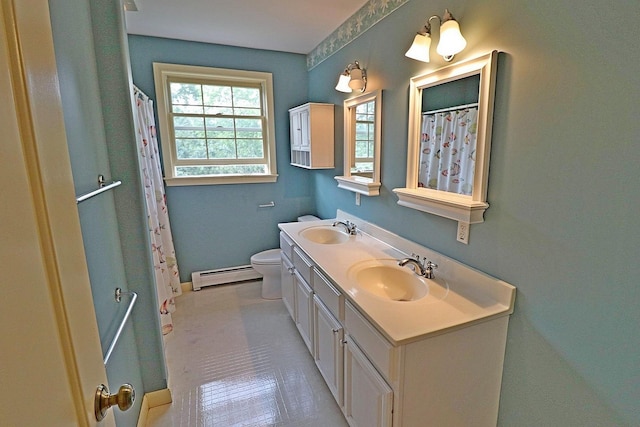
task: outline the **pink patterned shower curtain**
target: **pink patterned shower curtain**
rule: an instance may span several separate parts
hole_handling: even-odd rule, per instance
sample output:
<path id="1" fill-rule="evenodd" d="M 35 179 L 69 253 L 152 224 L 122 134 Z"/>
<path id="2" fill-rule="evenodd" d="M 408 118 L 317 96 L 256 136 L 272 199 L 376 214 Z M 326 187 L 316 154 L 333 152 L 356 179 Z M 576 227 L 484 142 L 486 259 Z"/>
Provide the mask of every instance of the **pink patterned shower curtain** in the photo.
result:
<path id="1" fill-rule="evenodd" d="M 164 184 L 162 176 L 152 100 L 137 89 L 134 94 L 136 107 L 134 118 L 136 125 L 139 167 L 142 175 L 148 219 L 149 233 L 152 252 L 158 301 L 158 309 L 160 316 L 163 336 L 172 331 L 173 325 L 171 313 L 175 311 L 175 297 L 181 294 L 181 288 L 179 274 L 168 214 Z"/>
<path id="2" fill-rule="evenodd" d="M 472 195 L 476 155 L 477 118 L 478 112 L 477 107 L 473 107 L 454 111 L 440 112 L 422 115 L 422 124 L 420 163 L 418 182 L 418 186 L 467 195 Z"/>

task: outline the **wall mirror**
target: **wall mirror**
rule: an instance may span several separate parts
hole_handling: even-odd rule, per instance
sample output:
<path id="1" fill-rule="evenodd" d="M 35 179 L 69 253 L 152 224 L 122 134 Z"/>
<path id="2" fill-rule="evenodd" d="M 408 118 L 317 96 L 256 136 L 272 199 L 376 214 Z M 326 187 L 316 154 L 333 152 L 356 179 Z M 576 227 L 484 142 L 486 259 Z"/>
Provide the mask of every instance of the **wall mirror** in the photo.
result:
<path id="1" fill-rule="evenodd" d="M 344 175 L 335 177 L 338 183 L 338 187 L 355 192 L 357 197 L 361 194 L 369 196 L 377 196 L 381 185 L 380 172 L 381 126 L 381 115 L 382 93 L 380 89 L 344 101 Z"/>
<path id="2" fill-rule="evenodd" d="M 483 222 L 483 215 L 488 206 L 486 199 L 489 170 L 489 162 L 492 128 L 496 73 L 497 50 L 485 55 L 412 78 L 410 84 L 407 172 L 406 187 L 394 189 L 400 205 L 442 216 L 458 221 L 458 240 L 467 244 L 469 224 Z"/>

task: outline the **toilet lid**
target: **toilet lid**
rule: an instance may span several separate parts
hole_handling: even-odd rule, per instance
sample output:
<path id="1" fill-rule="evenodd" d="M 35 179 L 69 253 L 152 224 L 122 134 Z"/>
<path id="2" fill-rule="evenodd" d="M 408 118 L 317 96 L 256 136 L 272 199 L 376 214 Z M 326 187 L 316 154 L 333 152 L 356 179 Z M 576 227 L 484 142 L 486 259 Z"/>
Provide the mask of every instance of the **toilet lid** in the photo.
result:
<path id="1" fill-rule="evenodd" d="M 280 249 L 270 249 L 272 250 L 267 250 L 256 254 L 251 257 L 251 262 L 255 264 L 279 264 L 281 259 L 280 254 Z"/>

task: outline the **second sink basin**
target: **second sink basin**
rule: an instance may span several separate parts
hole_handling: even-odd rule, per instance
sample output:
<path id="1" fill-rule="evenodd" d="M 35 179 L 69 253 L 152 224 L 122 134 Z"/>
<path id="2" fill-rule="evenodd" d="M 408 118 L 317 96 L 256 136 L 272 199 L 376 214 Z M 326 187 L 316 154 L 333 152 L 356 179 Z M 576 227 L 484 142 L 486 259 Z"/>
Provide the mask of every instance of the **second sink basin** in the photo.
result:
<path id="1" fill-rule="evenodd" d="M 429 288 L 425 280 L 414 273 L 410 268 L 397 266 L 397 260 L 379 260 L 362 263 L 351 268 L 349 272 L 350 277 L 355 280 L 360 288 L 382 299 L 393 301 L 416 301 L 426 296 L 429 292 Z"/>
<path id="2" fill-rule="evenodd" d="M 305 229 L 299 233 L 302 237 L 315 243 L 326 244 L 340 244 L 348 241 L 349 235 L 338 229 L 331 226 L 318 226 Z"/>

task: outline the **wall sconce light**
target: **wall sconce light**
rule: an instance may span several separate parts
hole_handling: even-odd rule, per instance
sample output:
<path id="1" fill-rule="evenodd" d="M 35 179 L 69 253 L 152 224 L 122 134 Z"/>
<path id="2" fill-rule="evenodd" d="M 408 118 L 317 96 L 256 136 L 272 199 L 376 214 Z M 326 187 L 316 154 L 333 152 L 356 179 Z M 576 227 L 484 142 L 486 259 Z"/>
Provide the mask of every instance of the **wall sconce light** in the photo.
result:
<path id="1" fill-rule="evenodd" d="M 342 74 L 340 74 L 338 82 L 335 88 L 338 91 L 348 93 L 352 92 L 352 90 L 359 90 L 360 92 L 364 92 L 366 88 L 367 80 L 366 70 L 361 68 L 358 61 L 354 61 L 354 63 L 347 66 Z"/>
<path id="2" fill-rule="evenodd" d="M 460 28 L 458 23 L 446 8 L 442 18 L 436 15 L 430 17 L 424 26 L 424 33 L 419 32 L 415 37 L 413 43 L 405 55 L 410 58 L 425 62 L 429 62 L 429 51 L 431 43 L 431 26 L 430 21 L 437 18 L 440 23 L 440 40 L 436 49 L 437 53 L 443 56 L 444 60 L 448 62 L 452 60 L 454 55 L 462 51 L 466 46 L 466 41 L 460 32 Z"/>

